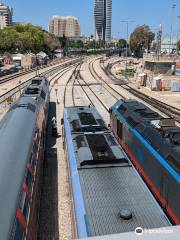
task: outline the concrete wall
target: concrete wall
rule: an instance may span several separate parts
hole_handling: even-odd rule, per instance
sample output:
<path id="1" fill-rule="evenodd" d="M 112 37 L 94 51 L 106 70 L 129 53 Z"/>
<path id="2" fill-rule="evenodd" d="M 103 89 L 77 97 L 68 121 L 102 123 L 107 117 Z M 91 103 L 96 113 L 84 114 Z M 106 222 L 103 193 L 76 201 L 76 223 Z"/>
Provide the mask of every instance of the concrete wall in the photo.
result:
<path id="1" fill-rule="evenodd" d="M 175 65 L 175 62 L 153 62 L 145 61 L 144 64 L 144 68 L 148 70 L 152 71 L 156 74 L 161 73 L 159 74 L 164 74 L 168 72 L 172 67 L 172 65 Z"/>

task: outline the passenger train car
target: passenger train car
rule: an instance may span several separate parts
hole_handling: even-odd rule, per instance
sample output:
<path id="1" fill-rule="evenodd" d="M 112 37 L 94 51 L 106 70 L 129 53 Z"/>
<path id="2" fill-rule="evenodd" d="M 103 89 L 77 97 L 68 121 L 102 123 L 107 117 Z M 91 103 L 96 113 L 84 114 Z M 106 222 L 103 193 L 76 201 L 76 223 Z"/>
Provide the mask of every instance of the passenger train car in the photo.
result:
<path id="1" fill-rule="evenodd" d="M 110 110 L 110 124 L 113 132 L 121 145 L 139 172 L 143 177 L 147 184 L 166 212 L 173 223 L 179 225 L 180 223 L 180 128 L 175 125 L 175 120 L 164 118 L 140 102 L 133 100 L 119 100 Z"/>
<path id="2" fill-rule="evenodd" d="M 71 107 L 65 108 L 63 122 L 64 136 L 66 156 L 68 160 L 71 181 L 73 201 L 73 206 L 76 224 L 76 230 L 77 238 L 84 238 L 92 236 L 108 235 L 110 234 L 134 231 L 137 227 L 148 228 L 146 229 L 162 227 L 171 225 L 169 221 L 157 202 L 129 160 L 127 156 L 116 140 L 112 133 L 94 107 L 88 106 L 83 107 Z"/>
<path id="3" fill-rule="evenodd" d="M 24 239 L 33 240 L 37 239 L 38 215 L 40 201 L 41 183 L 43 170 L 42 168 L 44 152 L 45 135 L 45 131 L 48 112 L 49 98 L 49 84 L 46 78 L 42 77 L 35 77 L 24 91 L 19 100 L 12 105 L 0 122 L 0 210 L 0 239 L 4 240 L 8 239 L 13 240 L 20 240 Z"/>

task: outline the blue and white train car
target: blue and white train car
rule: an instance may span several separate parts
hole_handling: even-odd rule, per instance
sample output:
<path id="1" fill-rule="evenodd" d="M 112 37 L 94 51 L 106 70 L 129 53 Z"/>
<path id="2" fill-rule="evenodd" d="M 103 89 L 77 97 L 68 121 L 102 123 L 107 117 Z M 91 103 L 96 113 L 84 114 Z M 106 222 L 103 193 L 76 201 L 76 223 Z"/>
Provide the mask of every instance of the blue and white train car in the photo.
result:
<path id="1" fill-rule="evenodd" d="M 133 231 L 138 227 L 146 228 L 148 229 L 167 226 L 171 225 L 166 216 L 144 183 L 113 135 L 104 122 L 102 118 L 94 107 L 69 107 L 64 109 L 64 132 L 66 156 L 68 160 L 71 180 L 76 230 L 77 238 L 84 238 L 92 236 L 98 236 Z"/>

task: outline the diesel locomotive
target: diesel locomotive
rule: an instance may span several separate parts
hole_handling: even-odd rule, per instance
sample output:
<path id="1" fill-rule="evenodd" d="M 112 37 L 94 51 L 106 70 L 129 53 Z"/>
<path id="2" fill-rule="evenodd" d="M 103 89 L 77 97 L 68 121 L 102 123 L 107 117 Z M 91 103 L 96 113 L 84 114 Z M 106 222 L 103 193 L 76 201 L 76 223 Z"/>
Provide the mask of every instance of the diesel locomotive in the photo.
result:
<path id="1" fill-rule="evenodd" d="M 110 113 L 110 125 L 115 136 L 138 171 L 144 179 L 149 188 L 155 196 L 169 217 L 173 224 L 180 225 L 180 203 L 179 205 L 180 197 L 180 128 L 175 125 L 175 120 L 168 118 L 164 118 L 143 104 L 135 100 L 118 100 L 115 104 L 109 111 Z"/>
<path id="2" fill-rule="evenodd" d="M 8 239 L 13 240 L 18 240 L 27 239 L 36 240 L 37 238 L 38 220 L 38 214 L 40 202 L 41 185 L 43 169 L 43 163 L 45 140 L 45 131 L 47 119 L 49 102 L 49 83 L 47 79 L 43 77 L 36 77 L 31 81 L 22 94 L 19 100 L 12 105 L 0 122 L 0 204 L 1 208 L 0 221 L 0 239 L 4 240 Z"/>

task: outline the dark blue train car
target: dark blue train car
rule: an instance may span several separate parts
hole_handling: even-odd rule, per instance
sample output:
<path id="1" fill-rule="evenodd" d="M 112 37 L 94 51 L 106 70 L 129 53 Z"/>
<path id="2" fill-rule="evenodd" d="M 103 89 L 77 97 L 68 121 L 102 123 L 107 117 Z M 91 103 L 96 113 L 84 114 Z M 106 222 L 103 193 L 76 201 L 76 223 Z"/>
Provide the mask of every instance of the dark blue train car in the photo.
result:
<path id="1" fill-rule="evenodd" d="M 180 203 L 179 205 L 180 197 L 180 128 L 175 125 L 175 120 L 164 118 L 140 102 L 133 100 L 119 100 L 110 110 L 110 125 L 117 139 L 139 172 L 143 177 L 145 181 L 164 209 L 173 223 L 179 225 L 180 223 Z"/>

